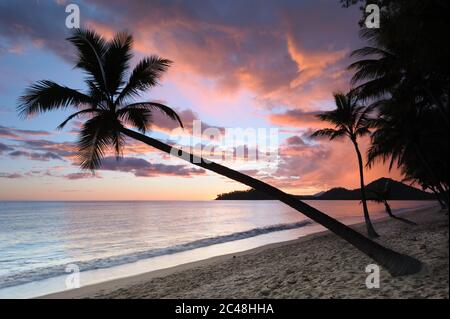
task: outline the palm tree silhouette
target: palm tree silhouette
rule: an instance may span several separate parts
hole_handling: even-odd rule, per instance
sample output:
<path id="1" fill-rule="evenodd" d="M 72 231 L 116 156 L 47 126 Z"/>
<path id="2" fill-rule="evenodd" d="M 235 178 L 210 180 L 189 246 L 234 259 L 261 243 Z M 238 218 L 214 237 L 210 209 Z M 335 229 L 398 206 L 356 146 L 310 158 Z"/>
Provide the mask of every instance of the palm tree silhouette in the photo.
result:
<path id="1" fill-rule="evenodd" d="M 323 121 L 329 122 L 335 126 L 334 128 L 328 128 L 319 130 L 313 133 L 311 137 L 327 137 L 331 140 L 344 137 L 349 138 L 354 146 L 357 156 L 359 168 L 361 196 L 362 200 L 364 217 L 369 237 L 374 238 L 379 236 L 376 232 L 371 222 L 367 206 L 364 178 L 364 170 L 363 159 L 357 141 L 358 137 L 369 135 L 371 122 L 370 118 L 368 117 L 369 109 L 363 106 L 358 104 L 356 98 L 350 94 L 346 95 L 342 93 L 334 93 L 335 102 L 337 109 L 319 114 L 317 117 Z"/>
<path id="2" fill-rule="evenodd" d="M 125 136 L 135 139 L 164 152 L 176 156 L 193 164 L 244 184 L 283 202 L 311 219 L 324 226 L 369 256 L 395 276 L 415 273 L 421 269 L 421 262 L 411 257 L 398 253 L 382 246 L 311 206 L 280 190 L 259 180 L 176 148 L 145 135 L 150 127 L 152 111 L 158 109 L 182 125 L 180 119 L 173 109 L 159 103 L 151 102 L 129 103 L 130 99 L 156 85 L 171 63 L 170 61 L 156 56 L 145 58 L 136 65 L 127 82 L 125 78 L 132 55 L 132 37 L 124 33 L 117 34 L 111 41 L 107 41 L 94 31 L 78 29 L 68 40 L 76 47 L 78 54 L 76 66 L 86 73 L 86 84 L 89 90 L 86 94 L 50 81 L 41 81 L 29 87 L 21 98 L 18 108 L 21 115 L 26 117 L 36 114 L 71 106 L 76 108 L 77 112 L 68 117 L 59 127 L 64 127 L 69 121 L 82 115 L 90 118 L 84 122 L 80 132 L 79 147 L 79 163 L 83 169 L 93 170 L 100 167 L 102 158 L 111 146 L 118 157 L 122 154 Z M 138 130 L 139 132 L 129 129 L 127 125 Z"/>
<path id="3" fill-rule="evenodd" d="M 392 218 L 396 219 L 411 225 L 417 225 L 416 223 L 404 218 L 400 217 L 397 216 L 392 213 L 392 210 L 388 201 L 391 199 L 391 190 L 389 181 L 386 181 L 383 189 L 382 190 L 370 188 L 367 191 L 369 195 L 368 200 L 371 201 L 382 204 L 385 206 L 386 213 Z"/>
<path id="4" fill-rule="evenodd" d="M 448 194 L 448 164 L 445 160 L 445 151 L 449 149 L 445 139 L 436 138 L 436 133 L 445 134 L 444 123 L 443 119 L 435 114 L 438 110 L 411 107 L 407 108 L 403 105 L 410 105 L 409 98 L 402 95 L 396 94 L 390 98 L 378 101 L 374 104 L 378 110 L 378 117 L 371 122 L 375 130 L 371 135 L 371 145 L 368 150 L 367 155 L 368 159 L 367 166 L 371 167 L 376 161 L 389 162 L 389 171 L 396 164 L 400 168 L 407 179 L 423 185 L 427 184 L 428 188 L 436 190 L 439 197 L 448 205 L 449 201 Z"/>
<path id="5" fill-rule="evenodd" d="M 448 116 L 448 99 L 441 98 L 448 95 L 448 70 L 444 65 L 448 65 L 448 54 L 442 59 L 443 53 L 435 49 L 430 49 L 432 45 L 424 45 L 425 39 L 435 36 L 435 34 L 422 34 L 423 30 L 414 30 L 420 23 L 410 19 L 410 14 L 400 18 L 386 14 L 383 18 L 383 28 L 377 29 L 362 29 L 360 33 L 361 37 L 369 42 L 369 45 L 353 51 L 350 56 L 360 58 L 347 68 L 355 72 L 350 83 L 355 86 L 351 91 L 361 99 L 378 99 L 390 96 L 399 90 L 407 92 L 409 96 L 415 96 L 417 100 L 423 100 L 436 108 L 443 119 L 447 129 L 449 125 Z M 422 38 L 412 38 L 409 33 L 418 32 Z M 427 20 L 430 16 L 424 15 L 420 18 Z M 436 9 L 431 4 L 432 10 Z"/>
<path id="6" fill-rule="evenodd" d="M 373 106 L 384 118 L 376 128 L 372 140 L 375 149 L 369 153 L 386 161 L 391 156 L 391 166 L 395 160 L 407 179 L 435 192 L 440 202 L 448 207 L 449 199 L 449 142 L 448 138 L 449 120 L 449 43 L 440 39 L 449 32 L 449 21 L 446 15 L 450 4 L 446 1 L 432 0 L 428 1 L 410 0 L 411 1 L 385 2 L 379 3 L 383 12 L 380 23 L 384 27 L 372 29 L 361 27 L 360 36 L 367 41 L 367 46 L 352 52 L 352 56 L 360 59 L 348 66 L 354 73 L 351 83 L 355 88 L 351 91 L 360 98 L 373 102 Z M 345 6 L 353 5 L 355 1 L 345 1 Z"/>

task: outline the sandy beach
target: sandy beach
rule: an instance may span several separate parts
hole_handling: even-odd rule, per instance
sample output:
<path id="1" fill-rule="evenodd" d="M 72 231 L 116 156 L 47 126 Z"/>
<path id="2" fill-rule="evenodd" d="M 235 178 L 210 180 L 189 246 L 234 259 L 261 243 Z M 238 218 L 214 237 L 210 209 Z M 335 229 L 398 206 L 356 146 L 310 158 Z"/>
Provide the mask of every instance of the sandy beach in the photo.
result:
<path id="1" fill-rule="evenodd" d="M 381 236 L 378 240 L 382 244 L 395 250 L 416 257 L 426 265 L 419 274 L 405 277 L 392 277 L 382 268 L 380 272 L 380 289 L 367 289 L 365 283 L 366 278 L 365 267 L 373 261 L 339 238 L 327 231 L 303 237 L 293 241 L 269 245 L 237 254 L 228 255 L 126 278 L 119 279 L 74 290 L 48 295 L 42 298 L 449 298 L 449 262 L 448 212 L 435 207 L 413 211 L 403 216 L 417 223 L 417 227 L 392 219 L 386 218 L 376 222 L 376 227 Z M 354 225 L 357 230 L 364 231 L 364 225 Z"/>

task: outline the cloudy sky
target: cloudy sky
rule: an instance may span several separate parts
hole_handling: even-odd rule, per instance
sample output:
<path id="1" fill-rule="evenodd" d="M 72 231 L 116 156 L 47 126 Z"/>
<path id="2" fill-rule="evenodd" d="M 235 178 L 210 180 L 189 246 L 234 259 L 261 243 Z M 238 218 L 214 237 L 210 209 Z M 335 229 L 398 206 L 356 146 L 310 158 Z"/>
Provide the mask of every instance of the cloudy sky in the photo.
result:
<path id="1" fill-rule="evenodd" d="M 73 68 L 73 49 L 64 39 L 71 33 L 65 26 L 67 3 L 79 4 L 82 25 L 91 27 L 109 39 L 116 31 L 128 31 L 134 35 L 135 62 L 146 55 L 157 54 L 175 62 L 159 86 L 145 94 L 142 98 L 162 101 L 177 110 L 188 128 L 180 133 L 174 124 L 159 114 L 155 114 L 153 136 L 165 141 L 174 141 L 174 136 L 189 136 L 192 120 L 201 120 L 204 127 L 231 128 L 278 128 L 278 162 L 275 170 L 264 171 L 257 162 L 252 169 L 236 161 L 224 162 L 228 166 L 242 170 L 292 193 L 311 194 L 334 186 L 358 187 L 356 155 L 348 141 L 310 140 L 312 130 L 325 126 L 313 117 L 319 111 L 333 108 L 332 91 L 348 90 L 349 73 L 345 68 L 351 61 L 348 53 L 364 44 L 358 38 L 358 22 L 360 15 L 358 8 L 341 8 L 338 0 L 225 0 L 217 1 L 163 0 L 139 1 L 99 0 L 68 1 L 60 0 L 0 0 L 0 200 L 75 200 L 178 199 L 182 200 L 213 199 L 217 193 L 246 188 L 239 184 L 171 158 L 137 142 L 128 141 L 124 159 L 117 163 L 113 157 L 107 157 L 102 168 L 94 174 L 79 169 L 75 164 L 77 131 L 83 118 L 60 132 L 55 129 L 69 112 L 61 111 L 26 120 L 19 118 L 16 111 L 18 97 L 28 85 L 37 80 L 48 79 L 78 89 L 84 89 L 82 72 Z M 379 165 L 366 172 L 368 182 L 382 176 L 389 176 L 399 179 L 398 172 L 387 172 L 386 167 Z"/>

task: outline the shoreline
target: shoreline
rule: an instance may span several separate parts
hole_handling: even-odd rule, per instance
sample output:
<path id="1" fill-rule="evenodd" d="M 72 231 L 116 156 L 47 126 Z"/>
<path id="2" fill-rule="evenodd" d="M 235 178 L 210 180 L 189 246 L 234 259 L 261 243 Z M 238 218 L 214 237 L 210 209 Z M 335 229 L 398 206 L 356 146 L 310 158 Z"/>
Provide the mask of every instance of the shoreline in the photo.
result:
<path id="1" fill-rule="evenodd" d="M 199 267 L 209 266 L 217 263 L 236 258 L 257 253 L 291 244 L 300 243 L 303 241 L 308 241 L 324 235 L 330 231 L 324 230 L 315 233 L 300 237 L 296 239 L 273 243 L 250 249 L 239 252 L 226 254 L 186 263 L 167 268 L 155 270 L 132 276 L 114 279 L 94 284 L 81 287 L 77 289 L 69 290 L 43 295 L 31 299 L 60 299 L 85 298 L 85 296 L 98 292 L 112 291 L 116 289 L 121 289 L 125 286 L 129 286 L 157 278 L 168 276 L 180 272 L 193 269 Z"/>
<path id="2" fill-rule="evenodd" d="M 190 281 L 194 280 L 193 273 L 202 272 L 207 276 L 216 277 L 226 264 L 235 264 L 238 260 L 243 272 L 251 271 L 253 266 L 252 260 L 258 259 L 259 255 L 264 255 L 270 261 L 280 251 L 286 251 L 293 247 L 302 247 L 315 245 L 319 242 L 342 241 L 328 230 L 324 230 L 292 240 L 270 244 L 236 253 L 222 255 L 198 261 L 183 264 L 168 268 L 156 270 L 128 277 L 120 278 L 82 287 L 77 289 L 64 291 L 36 297 L 40 299 L 81 298 L 176 298 L 197 298 L 202 296 L 188 293 L 190 291 L 183 291 L 182 285 L 173 288 L 173 284 L 189 277 Z M 417 208 L 400 214 L 409 218 L 421 220 L 427 220 L 427 215 L 432 214 L 434 217 L 445 213 L 438 213 L 439 209 L 435 207 Z M 219 293 L 216 297 L 211 290 L 204 298 L 263 298 L 269 296 L 272 288 L 268 287 L 253 295 L 233 296 Z M 393 225 L 397 227 L 406 227 L 402 223 L 384 216 L 373 223 L 379 227 Z M 363 255 L 347 244 L 346 250 L 350 249 L 352 254 L 358 254 L 370 260 L 367 256 Z M 350 226 L 358 230 L 364 227 L 364 223 L 358 223 Z M 448 230 L 447 233 L 447 271 L 446 282 L 448 283 Z M 232 280 L 233 285 L 229 285 L 226 290 L 235 290 L 237 284 Z M 165 290 L 174 290 L 181 295 L 166 294 Z M 440 288 L 439 292 L 448 297 L 448 285 L 447 290 Z M 172 286 L 162 283 L 167 280 L 171 282 Z M 410 277 L 422 276 L 423 271 L 418 274 Z M 448 227 L 448 216 L 445 216 L 446 222 Z M 234 267 L 225 267 L 228 271 Z M 287 278 L 291 272 L 287 270 Z M 326 297 L 323 293 L 319 298 Z M 332 259 L 337 256 L 327 256 Z M 149 296 L 148 290 L 153 291 Z M 387 242 L 382 244 L 390 246 Z M 400 253 L 405 251 L 397 249 Z M 232 270 L 232 276 L 236 274 Z M 316 276 L 320 278 L 320 272 Z M 154 285 L 154 281 L 159 283 Z M 392 248 L 396 249 L 395 244 Z M 293 283 L 292 278 L 289 282 Z M 322 258 L 326 257 L 326 253 Z"/>

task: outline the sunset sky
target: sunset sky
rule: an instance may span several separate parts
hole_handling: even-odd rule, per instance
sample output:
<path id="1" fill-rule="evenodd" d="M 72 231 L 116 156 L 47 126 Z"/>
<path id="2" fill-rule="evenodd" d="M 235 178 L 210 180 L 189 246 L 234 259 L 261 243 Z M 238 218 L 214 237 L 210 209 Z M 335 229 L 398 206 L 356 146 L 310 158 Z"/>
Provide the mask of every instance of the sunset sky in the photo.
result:
<path id="1" fill-rule="evenodd" d="M 358 37 L 360 12 L 357 6 L 342 9 L 338 0 L 294 0 L 147 1 L 91 0 L 77 1 L 51 0 L 20 1 L 0 0 L 0 200 L 213 200 L 217 194 L 247 187 L 189 165 L 177 159 L 172 159 L 137 142 L 129 141 L 122 161 L 117 164 L 112 156 L 106 159 L 103 167 L 94 175 L 77 167 L 75 162 L 77 133 L 81 119 L 59 132 L 55 127 L 66 118 L 68 111 L 53 112 L 27 120 L 20 119 L 16 113 L 17 99 L 28 85 L 37 80 L 46 79 L 77 89 L 84 89 L 82 72 L 73 68 L 73 49 L 65 39 L 71 32 L 65 25 L 67 3 L 79 4 L 82 25 L 91 27 L 109 39 L 116 31 L 128 31 L 135 37 L 135 62 L 148 54 L 157 54 L 175 62 L 160 84 L 141 98 L 161 101 L 177 110 L 188 128 L 182 132 L 174 131 L 176 125 L 157 113 L 154 117 L 154 131 L 149 134 L 164 141 L 174 141 L 173 134 L 189 135 L 192 120 L 201 120 L 206 127 L 231 128 L 278 128 L 279 158 L 276 171 L 267 172 L 244 168 L 248 173 L 294 194 L 312 194 L 336 186 L 358 188 L 357 160 L 352 145 L 346 141 L 310 140 L 312 130 L 328 126 L 314 119 L 317 112 L 333 108 L 332 93 L 338 90 L 348 91 L 350 74 L 346 69 L 350 62 L 349 53 L 364 44 Z M 383 164 L 366 171 L 367 183 L 382 176 L 400 179 L 398 172 L 389 172 Z M 223 164 L 241 170 L 241 164 L 232 161 Z"/>

